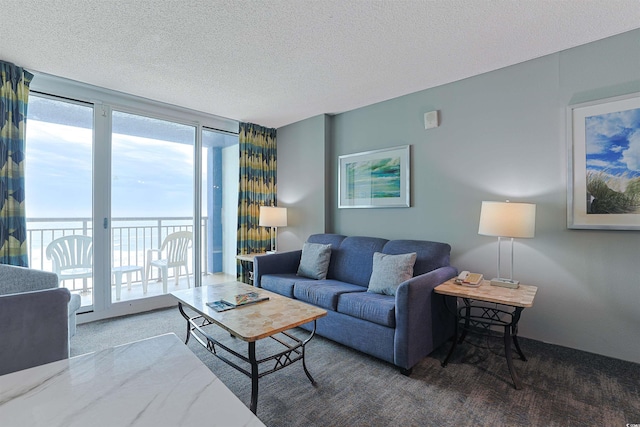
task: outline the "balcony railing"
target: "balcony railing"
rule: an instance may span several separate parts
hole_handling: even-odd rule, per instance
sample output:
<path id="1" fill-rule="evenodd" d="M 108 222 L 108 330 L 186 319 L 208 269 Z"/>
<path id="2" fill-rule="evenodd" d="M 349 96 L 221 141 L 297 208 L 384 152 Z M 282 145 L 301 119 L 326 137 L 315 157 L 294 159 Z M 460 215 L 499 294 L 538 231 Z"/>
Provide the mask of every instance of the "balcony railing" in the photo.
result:
<path id="1" fill-rule="evenodd" d="M 158 249 L 167 235 L 177 231 L 193 231 L 193 217 L 131 217 L 129 218 L 112 218 L 111 237 L 111 251 L 112 267 L 135 265 L 145 267 L 147 249 Z M 46 248 L 50 242 L 59 237 L 76 234 L 92 236 L 93 232 L 93 224 L 91 218 L 27 218 L 27 244 L 30 268 L 48 271 L 53 271 L 52 262 L 46 256 Z M 202 217 L 200 230 L 203 242 L 207 242 L 207 217 Z M 206 251 L 202 251 L 202 260 L 203 272 L 207 271 L 207 259 Z M 81 284 L 83 279 L 75 279 L 73 285 L 64 284 L 72 290 L 76 290 L 76 281 Z M 152 270 L 149 280 L 157 279 L 157 271 Z M 191 265 L 192 249 L 189 254 L 190 260 Z M 85 282 L 83 289 L 87 287 Z"/>

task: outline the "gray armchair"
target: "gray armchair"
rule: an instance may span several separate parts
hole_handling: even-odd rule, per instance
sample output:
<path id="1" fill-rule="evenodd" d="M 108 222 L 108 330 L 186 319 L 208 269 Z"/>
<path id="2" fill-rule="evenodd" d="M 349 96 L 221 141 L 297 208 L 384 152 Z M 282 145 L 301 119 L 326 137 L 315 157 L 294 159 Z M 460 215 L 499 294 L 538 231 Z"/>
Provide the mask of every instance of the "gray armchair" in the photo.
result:
<path id="1" fill-rule="evenodd" d="M 10 294 L 29 292 L 55 288 L 59 288 L 59 282 L 56 274 L 39 270 L 0 264 L 0 296 Z M 71 294 L 68 306 L 68 332 L 69 338 L 75 334 L 76 328 L 76 313 L 80 307 L 81 303 L 80 295 L 75 294 Z"/>
<path id="2" fill-rule="evenodd" d="M 55 288 L 28 292 L 16 293 L 0 296 L 0 338 L 2 342 L 0 349 L 0 375 L 68 358 L 69 354 L 68 319 L 68 306 L 71 295 L 67 288 Z"/>

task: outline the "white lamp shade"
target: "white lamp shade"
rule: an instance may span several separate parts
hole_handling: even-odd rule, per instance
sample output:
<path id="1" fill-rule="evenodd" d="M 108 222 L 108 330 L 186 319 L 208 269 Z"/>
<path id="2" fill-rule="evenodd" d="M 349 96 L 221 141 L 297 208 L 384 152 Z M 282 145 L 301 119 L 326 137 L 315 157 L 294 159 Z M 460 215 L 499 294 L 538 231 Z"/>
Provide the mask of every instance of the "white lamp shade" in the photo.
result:
<path id="1" fill-rule="evenodd" d="M 287 209 L 283 207 L 276 207 L 260 206 L 259 222 L 259 226 L 272 227 L 282 227 L 287 226 Z"/>
<path id="2" fill-rule="evenodd" d="M 535 221 L 536 205 L 529 203 L 521 203 L 499 202 L 483 201 L 482 203 L 478 233 L 482 235 L 493 236 L 517 238 L 532 238 L 535 234 Z"/>

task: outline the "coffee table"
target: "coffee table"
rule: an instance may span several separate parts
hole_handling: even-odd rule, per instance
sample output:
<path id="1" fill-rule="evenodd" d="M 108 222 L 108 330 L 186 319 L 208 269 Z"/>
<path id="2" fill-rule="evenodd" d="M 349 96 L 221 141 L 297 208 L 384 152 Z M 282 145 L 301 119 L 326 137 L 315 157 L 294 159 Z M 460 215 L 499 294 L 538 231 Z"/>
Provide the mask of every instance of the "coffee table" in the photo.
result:
<path id="1" fill-rule="evenodd" d="M 258 379 L 266 375 L 272 373 L 301 360 L 304 371 L 311 383 L 315 385 L 315 381 L 307 369 L 305 361 L 305 345 L 315 336 L 316 320 L 326 315 L 326 310 L 239 282 L 224 283 L 171 292 L 179 301 L 178 309 L 187 322 L 187 337 L 184 344 L 192 337 L 219 359 L 251 378 L 252 386 L 250 410 L 255 414 L 257 409 L 258 391 Z M 269 296 L 268 300 L 220 312 L 208 307 L 207 303 L 234 296 L 245 292 L 256 292 L 262 296 Z M 223 344 L 204 330 L 209 326 L 217 326 L 229 332 L 232 336 L 248 343 L 248 356 L 243 355 Z M 282 351 L 257 360 L 256 354 L 256 342 L 264 338 L 272 338 L 284 347 Z M 311 321 L 315 322 L 312 331 L 303 340 L 286 331 Z M 229 359 L 230 355 L 249 365 L 250 369 L 241 366 Z M 258 370 L 260 364 L 272 363 L 270 367 L 262 371 Z M 184 309 L 185 305 L 195 312 L 195 316 L 188 315 Z"/>

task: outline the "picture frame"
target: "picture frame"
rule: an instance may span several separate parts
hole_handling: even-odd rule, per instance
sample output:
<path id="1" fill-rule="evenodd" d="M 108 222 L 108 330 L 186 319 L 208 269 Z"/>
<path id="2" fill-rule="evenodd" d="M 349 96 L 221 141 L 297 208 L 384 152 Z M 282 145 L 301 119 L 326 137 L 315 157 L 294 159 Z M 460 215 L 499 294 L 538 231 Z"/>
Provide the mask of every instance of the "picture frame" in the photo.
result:
<path id="1" fill-rule="evenodd" d="M 640 92 L 625 95 L 567 106 L 568 183 L 567 188 L 567 226 L 571 229 L 640 230 Z"/>
<path id="2" fill-rule="evenodd" d="M 410 207 L 410 145 L 396 147 L 338 156 L 338 208 L 377 208 Z"/>

